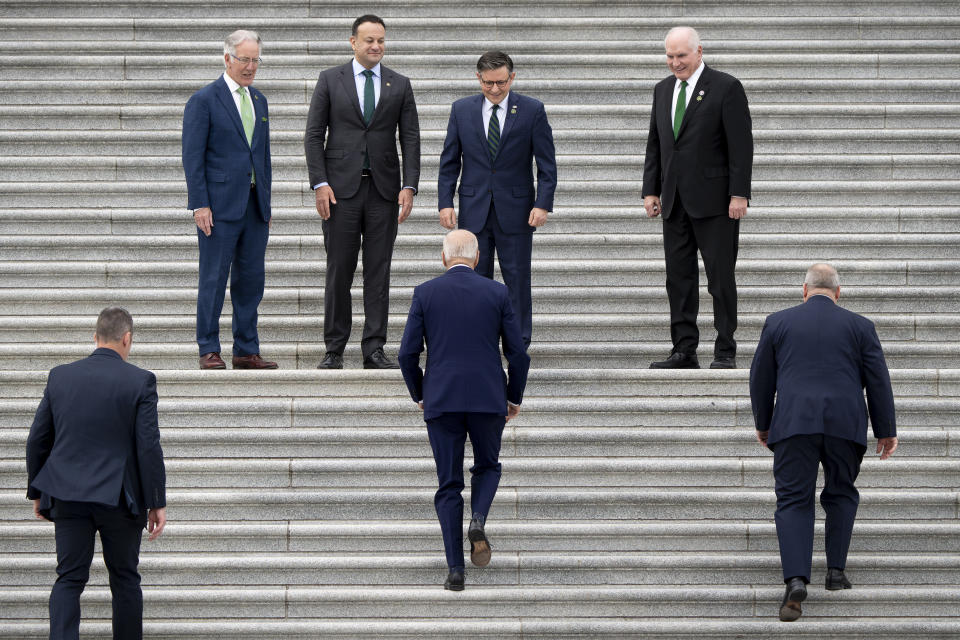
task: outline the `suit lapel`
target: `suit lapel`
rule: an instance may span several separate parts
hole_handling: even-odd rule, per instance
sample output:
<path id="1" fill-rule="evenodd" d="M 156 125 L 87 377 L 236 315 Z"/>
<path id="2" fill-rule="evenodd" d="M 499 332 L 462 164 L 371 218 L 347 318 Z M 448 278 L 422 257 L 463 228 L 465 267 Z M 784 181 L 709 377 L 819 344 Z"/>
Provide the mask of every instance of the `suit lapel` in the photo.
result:
<path id="1" fill-rule="evenodd" d="M 705 67 L 696 86 L 691 89 L 695 93 L 691 98 L 685 112 L 677 138 L 681 137 L 698 110 L 703 101 L 696 98 L 705 98 L 710 82 L 710 71 L 709 67 Z M 672 94 L 670 99 L 672 103 Z"/>
<path id="2" fill-rule="evenodd" d="M 500 148 L 502 149 L 504 142 L 513 126 L 514 122 L 521 116 L 517 111 L 517 107 L 519 100 L 519 95 L 511 91 L 508 98 L 508 102 L 505 120 L 503 129 L 501 133 L 500 142 Z"/>
<path id="3" fill-rule="evenodd" d="M 483 108 L 485 103 L 484 97 L 481 93 L 475 101 L 475 105 L 470 108 L 470 118 L 473 123 L 482 123 L 477 129 L 478 143 L 485 152 L 483 155 L 487 160 L 488 164 L 491 163 L 489 152 L 487 150 L 487 127 L 483 125 L 484 121 Z"/>
<path id="4" fill-rule="evenodd" d="M 258 91 L 254 91 L 251 86 L 250 94 L 253 100 L 254 112 L 254 130 L 251 144 L 251 148 L 253 148 L 257 142 L 259 137 L 262 133 L 264 125 L 262 121 L 265 116 L 263 102 L 260 98 Z"/>
<path id="5" fill-rule="evenodd" d="M 380 97 L 371 120 L 371 126 L 383 109 L 386 101 L 392 99 L 394 91 L 393 85 L 395 81 L 393 72 L 384 67 L 381 62 L 380 73 L 381 73 L 380 82 Z"/>
<path id="6" fill-rule="evenodd" d="M 364 124 L 362 111 L 359 104 L 355 78 L 353 72 L 352 61 L 341 67 L 340 74 L 342 87 L 348 97 L 348 101 L 353 105 L 353 111 L 359 119 L 360 123 Z"/>
<path id="7" fill-rule="evenodd" d="M 228 117 L 234 124 L 238 133 L 246 143 L 246 137 L 236 104 L 226 83 L 222 76 L 218 81 L 218 86 L 217 95 L 228 115 Z"/>

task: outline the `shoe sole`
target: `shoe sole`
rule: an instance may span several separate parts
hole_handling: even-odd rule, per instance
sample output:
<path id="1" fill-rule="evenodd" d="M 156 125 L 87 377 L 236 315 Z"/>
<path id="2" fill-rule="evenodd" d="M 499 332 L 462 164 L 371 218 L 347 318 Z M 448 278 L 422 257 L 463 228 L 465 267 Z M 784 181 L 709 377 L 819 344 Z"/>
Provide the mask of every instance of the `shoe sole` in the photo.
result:
<path id="1" fill-rule="evenodd" d="M 370 365 L 364 362 L 363 367 L 365 369 L 380 369 L 384 370 L 395 369 L 399 369 L 399 365 L 386 366 Z"/>
<path id="2" fill-rule="evenodd" d="M 837 584 L 838 583 L 829 583 L 824 586 L 826 590 L 834 591 L 847 589 L 851 589 L 853 585 L 845 585 L 841 583 Z"/>
<path id="3" fill-rule="evenodd" d="M 201 365 L 200 370 L 223 370 L 227 369 L 225 364 L 221 366 L 220 365 L 208 366 L 202 366 Z"/>
<path id="4" fill-rule="evenodd" d="M 468 531 L 468 538 L 471 544 L 471 563 L 476 566 L 481 567 L 487 566 L 490 562 L 492 553 L 491 548 L 483 530 L 476 530 L 474 531 Z"/>
<path id="5" fill-rule="evenodd" d="M 716 365 L 712 363 L 709 367 L 711 369 L 735 369 L 738 367 L 731 365 Z"/>
<path id="6" fill-rule="evenodd" d="M 465 589 L 464 585 L 455 585 L 444 583 L 444 589 L 447 590 L 459 592 Z"/>
<path id="7" fill-rule="evenodd" d="M 674 366 L 658 366 L 654 363 L 649 366 L 650 369 L 701 369 L 699 364 L 692 365 Z"/>
<path id="8" fill-rule="evenodd" d="M 806 588 L 795 590 L 787 595 L 787 602 L 780 607 L 779 617 L 780 621 L 787 622 L 795 621 L 801 617 L 802 613 L 801 603 L 806 599 L 807 595 Z"/>

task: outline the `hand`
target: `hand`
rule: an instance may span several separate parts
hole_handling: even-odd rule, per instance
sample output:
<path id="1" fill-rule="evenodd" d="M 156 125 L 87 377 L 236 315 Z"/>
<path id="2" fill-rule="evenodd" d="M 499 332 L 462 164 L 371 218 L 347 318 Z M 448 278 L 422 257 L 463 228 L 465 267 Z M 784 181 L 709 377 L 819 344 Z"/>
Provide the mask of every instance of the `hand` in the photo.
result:
<path id="1" fill-rule="evenodd" d="M 766 446 L 769 434 L 769 430 L 762 431 L 758 430 L 755 432 L 757 440 L 760 444 Z"/>
<path id="2" fill-rule="evenodd" d="M 659 216 L 661 212 L 661 202 L 659 196 L 649 195 L 644 198 L 644 206 L 647 216 L 651 218 Z"/>
<path id="3" fill-rule="evenodd" d="M 888 437 L 886 438 L 879 438 L 877 445 L 876 452 L 881 454 L 880 459 L 885 460 L 892 456 L 892 455 L 898 446 L 898 437 Z"/>
<path id="4" fill-rule="evenodd" d="M 518 416 L 520 412 L 520 407 L 517 405 L 513 405 L 508 403 L 507 410 L 507 414 L 504 422 L 508 422 L 512 419 Z"/>
<path id="5" fill-rule="evenodd" d="M 39 511 L 40 507 L 40 499 L 33 499 L 33 509 L 34 515 L 36 519 L 42 519 L 47 520 Z"/>
<path id="6" fill-rule="evenodd" d="M 454 208 L 450 207 L 439 210 L 440 224 L 444 227 L 451 230 L 455 228 L 457 220 Z"/>
<path id="7" fill-rule="evenodd" d="M 739 220 L 747 215 L 747 206 L 748 202 L 746 198 L 732 196 L 730 200 L 729 209 L 728 209 L 730 219 Z"/>
<path id="8" fill-rule="evenodd" d="M 323 220 L 328 220 L 331 215 L 331 204 L 335 205 L 337 203 L 332 189 L 328 184 L 315 189 L 316 208 L 318 213 Z"/>
<path id="9" fill-rule="evenodd" d="M 539 227 L 545 224 L 547 220 L 548 212 L 544 209 L 534 207 L 531 211 L 528 219 L 528 223 L 530 226 Z"/>
<path id="10" fill-rule="evenodd" d="M 424 407 L 423 401 L 419 401 L 417 404 L 420 410 L 423 411 Z"/>
<path id="11" fill-rule="evenodd" d="M 148 539 L 152 541 L 159 537 L 163 531 L 166 523 L 166 518 L 165 507 L 162 508 L 150 509 L 148 515 L 147 529 L 150 534 Z"/>
<path id="12" fill-rule="evenodd" d="M 400 191 L 398 197 L 398 201 L 397 201 L 401 208 L 398 218 L 398 223 L 403 223 L 410 214 L 412 210 L 414 193 L 412 189 L 405 188 Z"/>
<path id="13" fill-rule="evenodd" d="M 212 211 L 209 207 L 205 207 L 199 209 L 194 212 L 194 219 L 198 228 L 203 232 L 205 236 L 210 236 L 214 225 Z"/>

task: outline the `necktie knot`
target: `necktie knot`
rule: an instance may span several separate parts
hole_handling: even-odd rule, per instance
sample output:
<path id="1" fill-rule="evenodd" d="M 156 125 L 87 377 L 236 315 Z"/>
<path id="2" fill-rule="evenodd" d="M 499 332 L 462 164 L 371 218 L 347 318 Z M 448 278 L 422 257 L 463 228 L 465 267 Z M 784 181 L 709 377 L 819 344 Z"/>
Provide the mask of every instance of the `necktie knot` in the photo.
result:
<path id="1" fill-rule="evenodd" d="M 246 90 L 245 87 L 241 86 L 239 86 L 236 91 L 242 96 L 246 94 Z"/>
<path id="2" fill-rule="evenodd" d="M 369 69 L 365 69 L 361 72 L 366 78 L 370 79 L 373 75 L 373 71 Z"/>

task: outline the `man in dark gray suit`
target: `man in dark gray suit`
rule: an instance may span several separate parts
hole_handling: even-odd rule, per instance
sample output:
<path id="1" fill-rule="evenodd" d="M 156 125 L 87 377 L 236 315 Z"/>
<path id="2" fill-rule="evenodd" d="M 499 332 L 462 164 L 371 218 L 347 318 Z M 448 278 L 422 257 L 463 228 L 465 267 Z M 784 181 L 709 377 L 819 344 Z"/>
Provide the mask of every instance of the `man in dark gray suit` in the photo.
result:
<path id="1" fill-rule="evenodd" d="M 315 191 L 316 208 L 323 222 L 326 269 L 324 312 L 324 337 L 327 353 L 318 368 L 342 369 L 342 354 L 350 335 L 352 320 L 350 291 L 361 247 L 363 251 L 363 288 L 365 323 L 361 343 L 364 368 L 397 368 L 396 363 L 387 359 L 383 351 L 387 328 L 391 258 L 398 227 L 410 214 L 419 179 L 420 136 L 416 105 L 409 79 L 381 65 L 385 47 L 385 26 L 383 20 L 371 14 L 356 18 L 350 42 L 356 56 L 351 62 L 321 72 L 310 104 L 305 139 L 305 150 L 311 188 Z M 397 132 L 403 157 L 402 170 L 397 150 Z"/>
<path id="2" fill-rule="evenodd" d="M 59 575 L 49 598 L 50 639 L 72 640 L 79 637 L 80 597 L 87 582 L 94 549 L 95 535 L 99 532 L 113 600 L 113 638 L 133 639 L 142 637 L 142 596 L 137 568 L 142 532 L 145 524 L 153 541 L 165 527 L 165 471 L 158 424 L 156 380 L 154 374 L 126 362 L 132 342 L 132 319 L 125 309 L 109 306 L 98 317 L 95 336 L 96 350 L 87 358 L 52 369 L 27 440 L 28 499 L 33 499 L 35 517 L 54 521 Z"/>

